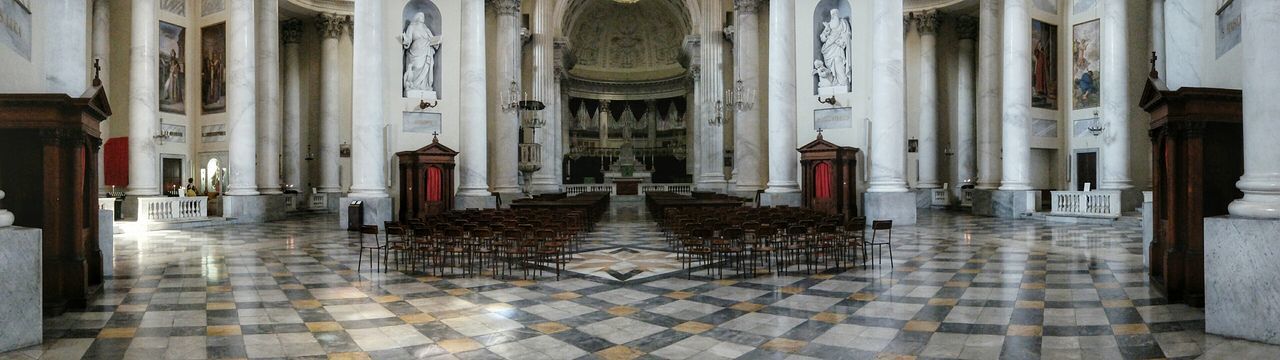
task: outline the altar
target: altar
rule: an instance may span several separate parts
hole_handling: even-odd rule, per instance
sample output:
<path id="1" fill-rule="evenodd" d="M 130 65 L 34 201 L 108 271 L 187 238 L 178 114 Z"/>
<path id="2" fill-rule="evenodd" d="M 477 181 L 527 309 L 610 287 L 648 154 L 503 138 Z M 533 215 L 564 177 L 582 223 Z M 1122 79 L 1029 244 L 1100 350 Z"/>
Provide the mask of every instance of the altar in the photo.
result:
<path id="1" fill-rule="evenodd" d="M 621 147 L 618 159 L 603 173 L 605 184 L 615 184 L 617 187 L 617 195 L 638 195 L 638 189 L 640 183 L 652 183 L 652 172 L 643 170 L 647 166 L 635 158 L 633 147 L 629 141 Z"/>

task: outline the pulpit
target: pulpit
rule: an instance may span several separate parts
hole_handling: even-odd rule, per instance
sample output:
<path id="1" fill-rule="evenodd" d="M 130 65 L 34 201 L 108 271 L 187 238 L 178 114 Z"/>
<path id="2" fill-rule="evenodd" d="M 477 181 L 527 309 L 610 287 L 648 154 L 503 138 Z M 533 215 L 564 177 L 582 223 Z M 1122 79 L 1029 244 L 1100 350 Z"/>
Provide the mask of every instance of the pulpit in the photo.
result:
<path id="1" fill-rule="evenodd" d="M 459 153 L 439 143 L 438 138 L 433 136 L 432 143 L 415 151 L 398 152 L 400 193 L 399 221 L 407 221 L 413 219 L 420 219 L 454 209 L 454 180 L 455 158 Z"/>
<path id="2" fill-rule="evenodd" d="M 856 156 L 860 150 L 853 147 L 839 146 L 823 139 L 820 132 L 815 140 L 799 148 L 802 171 L 803 206 L 818 211 L 847 218 L 858 216 L 857 202 Z"/>
<path id="3" fill-rule="evenodd" d="M 16 218 L 15 225 L 42 229 L 43 308 L 46 316 L 58 315 L 67 310 L 84 308 L 103 282 L 102 253 L 98 244 L 97 156 L 101 143 L 99 124 L 111 114 L 106 95 L 101 86 L 94 86 L 77 98 L 61 94 L 0 94 L 0 155 L 0 188 L 6 192 L 5 206 Z"/>
<path id="4" fill-rule="evenodd" d="M 1229 202 L 1242 196 L 1234 184 L 1243 175 L 1242 132 L 1242 94 L 1240 90 L 1184 87 L 1175 91 L 1169 91 L 1157 77 L 1151 76 L 1140 100 L 1142 107 L 1152 115 L 1148 134 L 1152 142 L 1153 198 L 1152 214 L 1153 232 L 1149 269 L 1152 282 L 1172 302 L 1183 302 L 1195 306 L 1203 306 L 1205 289 L 1204 262 L 1204 218 L 1227 214 Z"/>

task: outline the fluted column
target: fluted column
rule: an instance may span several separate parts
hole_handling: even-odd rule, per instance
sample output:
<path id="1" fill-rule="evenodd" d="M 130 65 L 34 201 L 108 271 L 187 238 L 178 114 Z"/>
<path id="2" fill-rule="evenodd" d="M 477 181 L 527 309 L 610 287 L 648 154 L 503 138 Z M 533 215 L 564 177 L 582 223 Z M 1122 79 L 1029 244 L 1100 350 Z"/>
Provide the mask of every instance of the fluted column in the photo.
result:
<path id="1" fill-rule="evenodd" d="M 229 13 L 227 23 L 227 109 L 228 121 L 229 183 L 227 187 L 227 196 L 248 196 L 259 195 L 256 182 L 256 132 L 256 68 L 255 45 L 256 41 L 255 0 L 228 0 Z"/>
<path id="2" fill-rule="evenodd" d="M 916 187 L 924 189 L 940 188 L 938 177 L 939 162 L 938 139 L 937 61 L 936 32 L 939 22 L 938 12 L 932 10 L 915 13 L 916 28 L 920 35 L 920 48 L 919 113 L 918 156 L 919 164 L 919 180 Z"/>
<path id="3" fill-rule="evenodd" d="M 159 157 L 154 137 L 158 129 L 158 24 L 156 0 L 132 0 L 130 65 L 129 104 L 129 181 L 126 193 L 131 196 L 154 196 L 160 194 Z"/>
<path id="4" fill-rule="evenodd" d="M 554 23 L 554 10 L 557 0 L 537 0 L 533 23 L 533 90 L 534 98 L 545 103 L 546 107 L 538 116 L 546 122 L 543 127 L 535 130 L 535 142 L 541 145 L 541 169 L 533 174 L 532 191 L 540 193 L 559 192 L 561 180 L 556 174 L 556 166 L 560 161 L 561 155 L 557 146 L 560 140 L 560 118 L 558 110 L 559 92 L 556 80 L 554 35 L 556 27 Z"/>
<path id="5" fill-rule="evenodd" d="M 1102 78 L 1101 91 L 1102 112 L 1101 119 L 1104 125 L 1102 157 L 1102 171 L 1098 188 L 1106 190 L 1123 190 L 1132 188 L 1129 165 L 1130 156 L 1129 121 L 1130 101 L 1128 81 L 1128 60 L 1127 23 L 1127 1 L 1105 1 L 1101 3 L 1103 28 L 1101 55 L 1103 63 L 1103 72 L 1109 75 Z"/>
<path id="6" fill-rule="evenodd" d="M 760 0 L 735 0 L 736 22 L 737 27 L 734 40 L 736 59 L 736 81 L 742 83 L 745 89 L 752 90 L 744 94 L 735 94 L 739 100 L 751 103 L 751 107 L 737 110 L 734 119 L 734 147 L 735 191 L 741 193 L 753 193 L 764 188 L 764 172 L 765 160 L 761 156 L 760 148 L 762 139 L 761 134 L 760 113 L 755 104 L 759 102 L 757 98 L 748 98 L 744 96 L 756 94 L 753 90 L 761 88 L 759 76 L 759 32 L 758 21 Z"/>
<path id="7" fill-rule="evenodd" d="M 520 193 L 518 165 L 519 121 L 518 112 L 513 109 L 503 110 L 501 101 L 492 101 L 489 116 L 491 137 L 490 148 L 490 177 L 494 192 L 509 194 Z M 499 86 L 499 94 L 510 94 L 512 87 L 517 94 L 522 94 L 521 65 L 521 0 L 489 0 L 494 7 L 498 21 L 497 32 L 493 37 L 497 48 L 496 71 L 498 78 L 495 83 Z"/>
<path id="8" fill-rule="evenodd" d="M 338 39 L 342 34 L 345 25 L 342 17 L 336 15 L 323 13 L 318 15 L 316 23 L 322 39 L 320 66 L 320 128 L 318 161 L 319 165 L 319 178 L 318 192 L 333 193 L 341 192 L 339 166 L 339 144 L 340 88 L 341 84 L 338 51 Z"/>
<path id="9" fill-rule="evenodd" d="M 44 3 L 44 11 L 52 15 L 43 17 L 45 34 L 53 35 L 45 37 L 51 46 L 44 46 L 44 57 L 43 66 L 47 89 L 49 92 L 66 94 L 75 98 L 81 96 L 89 85 L 90 64 L 87 52 L 89 48 L 88 35 L 89 0 L 39 0 Z"/>
<path id="10" fill-rule="evenodd" d="M 1000 157 L 1002 121 L 1001 96 L 1001 63 L 1002 59 L 1001 26 L 1001 3 L 997 0 L 980 0 L 978 40 L 978 65 L 977 90 L 978 94 L 976 131 L 977 153 L 977 189 L 993 190 L 999 187 L 1002 169 Z"/>
<path id="11" fill-rule="evenodd" d="M 386 153 L 383 129 L 386 121 L 383 100 L 386 96 L 384 82 L 387 77 L 382 48 L 385 42 L 383 28 L 384 1 L 356 1 L 353 39 L 354 65 L 353 75 L 352 166 L 353 179 L 350 197 L 388 197 L 386 181 Z"/>
<path id="12" fill-rule="evenodd" d="M 283 175 L 283 183 L 293 185 L 297 190 L 302 190 L 301 176 L 302 172 L 301 117 L 301 75 L 299 50 L 302 27 L 302 23 L 296 19 L 291 19 L 284 22 L 281 26 L 281 36 L 283 43 L 284 72 L 283 85 L 283 141 L 284 145 L 282 149 Z"/>
<path id="13" fill-rule="evenodd" d="M 1236 185 L 1244 193 L 1244 197 L 1231 203 L 1228 210 L 1232 215 L 1245 217 L 1275 219 L 1280 218 L 1280 147 L 1275 146 L 1276 139 L 1280 137 L 1280 73 L 1274 70 L 1275 59 L 1280 55 L 1280 49 L 1275 46 L 1274 35 L 1280 33 L 1280 2 L 1261 0 L 1244 0 L 1241 10 L 1245 17 L 1242 32 L 1243 59 L 1241 72 L 1245 74 L 1242 85 L 1244 118 L 1243 122 L 1244 174 Z"/>
<path id="14" fill-rule="evenodd" d="M 462 0 L 462 16 L 461 43 L 459 47 L 461 54 L 461 77 L 460 111 L 462 119 L 468 119 L 465 125 L 459 127 L 460 139 L 460 164 L 459 168 L 460 184 L 458 191 L 458 208 L 465 208 L 468 199 L 484 198 L 489 196 L 488 175 L 487 107 L 485 39 L 485 0 Z"/>
<path id="15" fill-rule="evenodd" d="M 952 175 L 953 193 L 959 197 L 961 186 L 973 184 L 975 173 L 975 140 L 974 136 L 975 120 L 974 75 L 974 43 L 978 32 L 976 19 L 969 16 L 960 16 L 956 22 L 956 27 L 959 37 L 957 57 L 957 107 L 956 126 L 953 135 L 952 147 L 954 151 L 953 161 L 956 171 Z"/>
<path id="16" fill-rule="evenodd" d="M 93 59 L 97 59 L 101 69 L 98 74 L 104 85 L 110 84 L 110 27 L 110 15 L 109 0 L 95 0 L 93 4 L 92 43 Z M 99 194 L 105 196 L 108 190 L 105 185 L 103 151 L 97 151 L 97 171 Z M 104 143 L 111 138 L 110 125 L 111 119 L 110 118 L 100 123 L 100 132 Z"/>
<path id="17" fill-rule="evenodd" d="M 798 193 L 799 189 L 797 174 L 798 162 L 796 131 L 796 86 L 797 76 L 796 72 L 795 45 L 796 37 L 794 27 L 795 7 L 787 1 L 769 1 L 769 44 L 768 91 L 769 104 L 768 109 L 768 121 L 769 177 L 766 192 L 772 194 L 789 194 Z"/>
<path id="18" fill-rule="evenodd" d="M 280 48 L 279 27 L 279 0 L 256 0 L 256 16 L 257 46 L 256 50 L 257 92 L 257 183 L 261 194 L 281 194 L 280 166 L 282 125 L 281 120 Z"/>
<path id="19" fill-rule="evenodd" d="M 903 68 L 903 45 L 902 0 L 875 1 L 873 9 L 872 51 L 873 55 L 872 82 L 871 108 L 870 177 L 868 192 L 875 193 L 907 192 L 905 176 L 906 152 L 905 87 Z"/>
<path id="20" fill-rule="evenodd" d="M 723 18 L 722 5 L 720 1 L 701 1 L 701 10 L 704 15 L 700 23 L 700 29 L 696 30 L 702 40 L 699 47 L 701 62 L 700 80 L 695 86 L 695 92 L 703 115 L 696 124 L 700 129 L 698 136 L 698 145 L 702 147 L 697 160 L 700 164 L 697 186 L 700 190 L 723 192 L 726 184 L 724 168 L 724 125 L 714 125 L 707 120 L 717 116 L 716 101 L 723 101 L 724 76 L 721 70 L 723 65 Z M 721 103 L 726 107 L 732 105 Z"/>
<path id="21" fill-rule="evenodd" d="M 1004 4 L 1003 25 L 1003 75 L 1002 170 L 1002 182 L 999 190 L 1014 191 L 1031 190 L 1029 174 L 1030 166 L 1029 122 L 1031 102 L 1031 83 L 1032 61 L 1030 50 L 1031 18 L 1028 11 L 1027 0 L 1006 0 Z"/>

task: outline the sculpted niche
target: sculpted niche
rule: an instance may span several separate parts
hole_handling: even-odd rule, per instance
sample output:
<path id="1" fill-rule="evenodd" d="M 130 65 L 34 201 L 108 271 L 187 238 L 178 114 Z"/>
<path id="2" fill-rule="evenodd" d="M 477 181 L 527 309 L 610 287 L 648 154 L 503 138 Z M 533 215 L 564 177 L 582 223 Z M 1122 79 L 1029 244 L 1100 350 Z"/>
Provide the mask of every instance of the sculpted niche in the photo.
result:
<path id="1" fill-rule="evenodd" d="M 847 1 L 841 0 L 822 0 L 816 7 L 814 17 L 814 57 L 812 73 L 817 94 L 824 95 L 850 92 L 852 80 L 852 65 L 850 59 L 852 32 L 849 20 L 850 14 L 850 8 Z"/>
<path id="2" fill-rule="evenodd" d="M 403 8 L 404 24 L 402 33 L 396 37 L 403 49 L 402 95 L 406 98 L 412 98 L 433 100 L 439 99 L 438 86 L 441 74 L 441 66 L 438 60 L 443 40 L 440 13 L 437 7 L 429 0 L 412 0 Z"/>

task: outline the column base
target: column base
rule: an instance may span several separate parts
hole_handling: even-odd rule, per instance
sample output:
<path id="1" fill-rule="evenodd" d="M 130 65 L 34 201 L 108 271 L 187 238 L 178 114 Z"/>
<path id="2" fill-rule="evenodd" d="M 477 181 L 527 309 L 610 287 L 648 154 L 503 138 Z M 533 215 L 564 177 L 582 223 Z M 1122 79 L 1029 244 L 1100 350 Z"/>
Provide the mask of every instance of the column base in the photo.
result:
<path id="1" fill-rule="evenodd" d="M 760 206 L 783 206 L 798 207 L 802 206 L 802 194 L 799 192 L 766 192 L 762 193 L 760 199 Z"/>
<path id="2" fill-rule="evenodd" d="M 694 187 L 699 191 L 707 191 L 721 193 L 725 193 L 727 188 L 728 182 L 722 179 L 718 180 L 711 180 L 699 181 Z"/>
<path id="3" fill-rule="evenodd" d="M 364 206 L 362 217 L 362 225 L 377 225 L 381 230 L 384 226 L 384 222 L 394 220 L 394 202 L 392 197 L 365 197 L 349 196 L 340 198 L 339 203 L 339 219 L 338 226 L 342 229 L 347 229 L 349 217 L 348 207 L 352 201 L 363 201 Z"/>
<path id="4" fill-rule="evenodd" d="M 259 223 L 280 220 L 286 216 L 287 212 L 286 201 L 284 195 L 255 195 L 245 196 L 241 195 L 235 196 L 230 195 L 221 197 L 222 209 L 222 218 L 235 219 L 237 223 Z"/>
<path id="5" fill-rule="evenodd" d="M 912 225 L 916 223 L 917 219 L 916 194 L 911 192 L 869 192 L 864 194 L 864 213 L 868 221 L 881 220 L 892 220 L 895 225 Z"/>
<path id="6" fill-rule="evenodd" d="M 482 195 L 478 194 L 466 194 L 459 192 L 455 197 L 455 210 L 476 209 L 491 209 L 496 208 L 496 199 L 494 196 L 487 194 Z"/>
<path id="7" fill-rule="evenodd" d="M 9 226 L 0 229 L 0 244 L 4 244 L 0 249 L 0 257 L 7 260 L 0 262 L 0 273 L 4 273 L 4 297 L 0 304 L 0 314 L 4 314 L 4 321 L 0 321 L 0 353 L 26 347 L 41 344 L 43 337 L 43 319 L 44 309 L 42 303 L 43 290 L 42 229 Z"/>
<path id="8" fill-rule="evenodd" d="M 971 210 L 974 215 L 1004 218 L 1015 218 L 1027 216 L 1035 211 L 1038 198 L 1035 191 L 979 190 L 975 190 L 973 196 L 973 205 Z"/>
<path id="9" fill-rule="evenodd" d="M 110 276 L 114 274 L 113 270 L 114 219 L 114 212 L 109 210 L 98 210 L 98 219 L 99 223 L 98 228 L 99 236 L 98 234 L 99 249 L 101 253 L 103 276 Z"/>
<path id="10" fill-rule="evenodd" d="M 1151 191 L 1143 191 L 1143 203 L 1141 209 L 1142 218 L 1141 223 L 1143 230 L 1143 262 L 1144 266 L 1149 266 L 1151 255 L 1151 249 L 1154 236 L 1153 205 Z"/>
<path id="11" fill-rule="evenodd" d="M 1275 234 L 1280 233 L 1280 220 L 1267 220 L 1223 216 L 1204 219 L 1204 260 L 1206 333 L 1280 345 L 1280 262 L 1276 262 Z"/>

